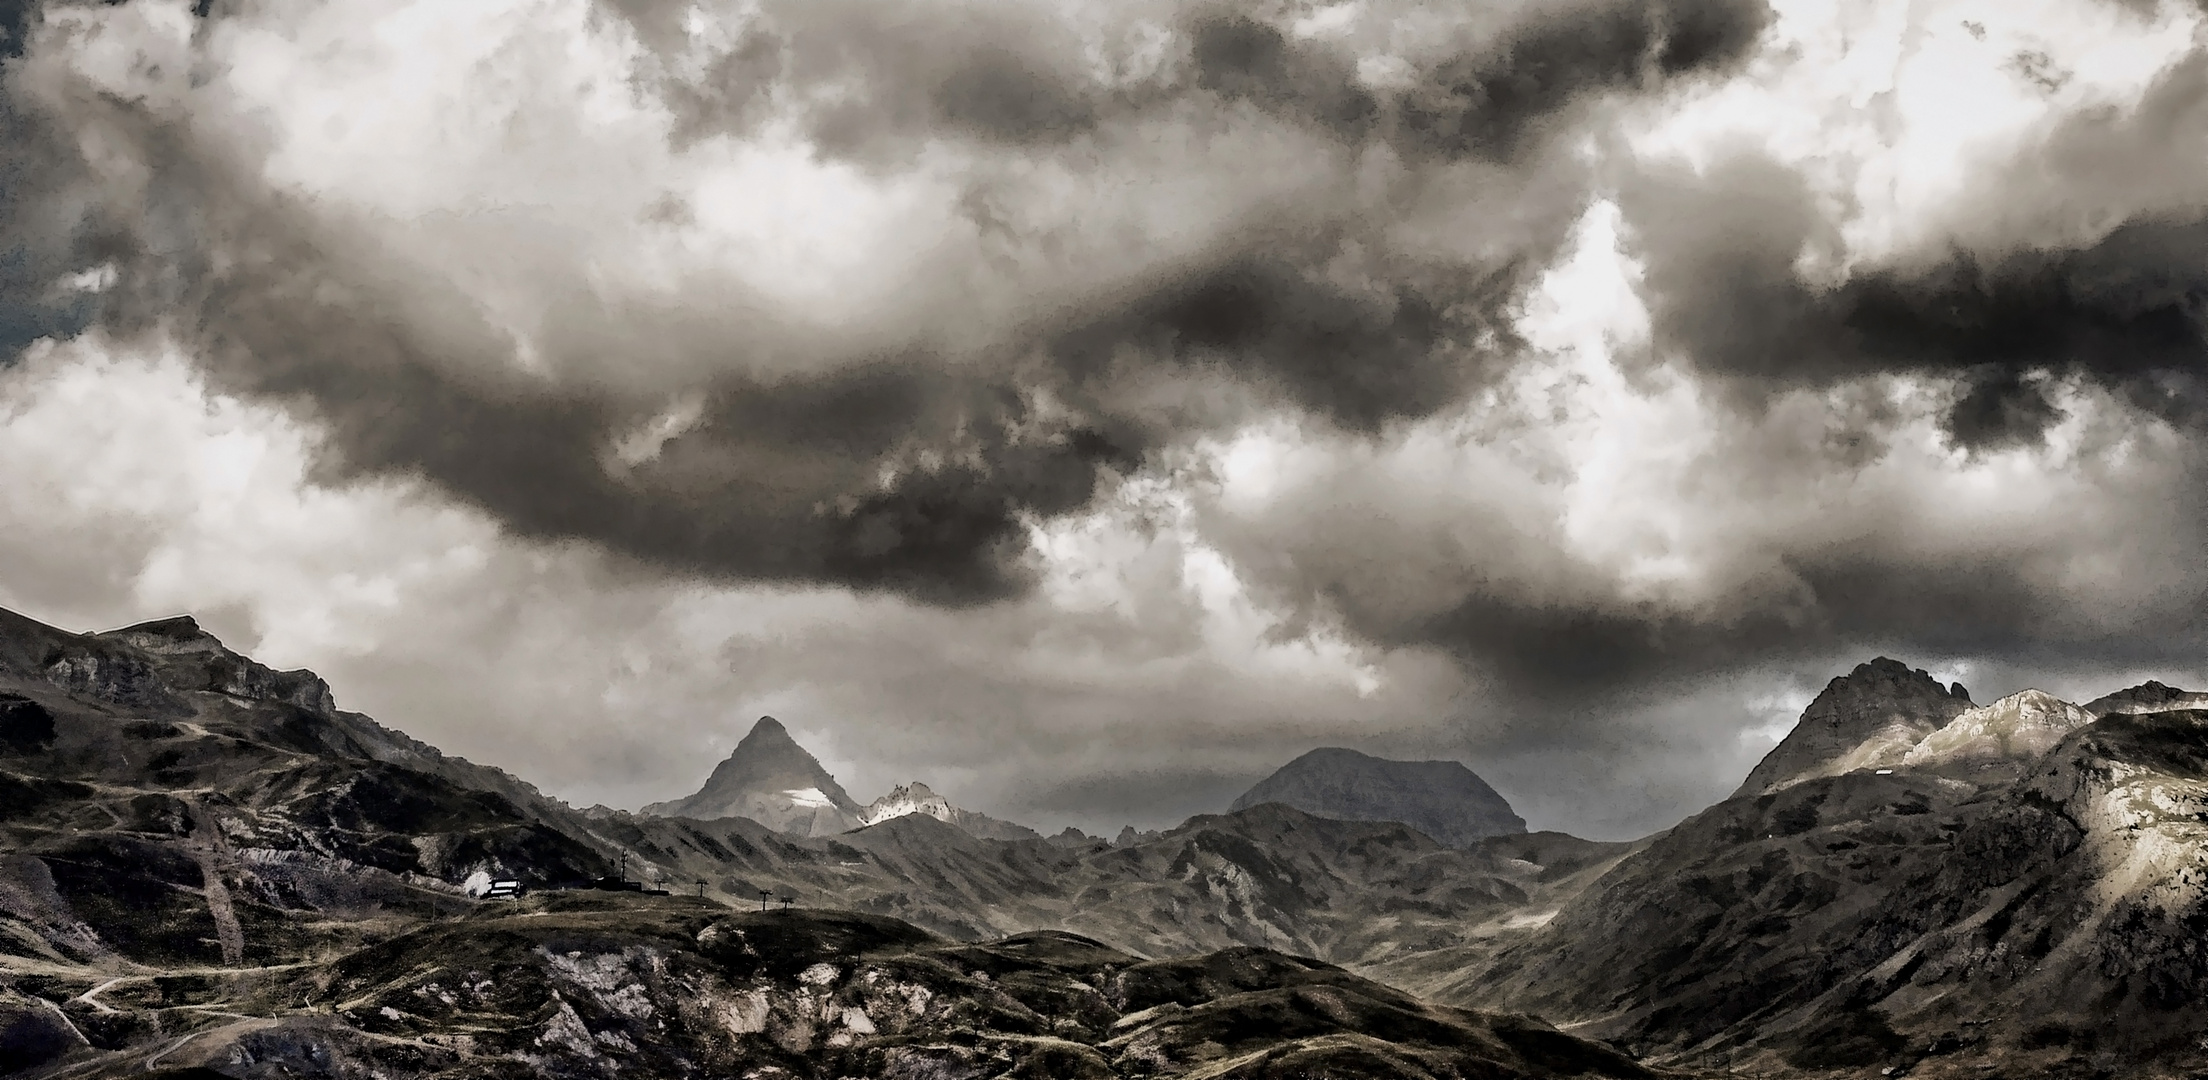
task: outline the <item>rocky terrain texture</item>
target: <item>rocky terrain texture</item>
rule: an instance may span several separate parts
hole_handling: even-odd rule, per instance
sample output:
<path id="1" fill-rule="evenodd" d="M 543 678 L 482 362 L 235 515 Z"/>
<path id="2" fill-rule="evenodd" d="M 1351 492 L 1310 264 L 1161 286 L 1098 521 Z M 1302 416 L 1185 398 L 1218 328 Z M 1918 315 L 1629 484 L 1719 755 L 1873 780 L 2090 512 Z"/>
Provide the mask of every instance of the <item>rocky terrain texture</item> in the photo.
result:
<path id="1" fill-rule="evenodd" d="M 1145 960 L 1075 935 L 1043 931 L 985 943 L 952 943 L 890 918 L 805 910 L 736 913 L 708 900 L 626 894 L 554 893 L 427 922 L 330 961 L 243 973 L 42 983 L 48 998 L 68 996 L 70 1015 L 151 1026 L 174 1023 L 161 1038 L 124 1050 L 70 1054 L 72 1077 L 140 1076 L 149 1065 L 209 1069 L 222 1076 L 539 1077 L 955 1078 L 1288 1077 L 1646 1077 L 1655 1075 L 1608 1046 L 1576 1039 L 1532 1018 L 1431 1005 L 1329 965 L 1254 948 L 1172 960 Z"/>
<path id="2" fill-rule="evenodd" d="M 865 811 L 774 717 L 763 717 L 715 769 L 700 790 L 685 798 L 644 806 L 645 815 L 702 819 L 743 817 L 777 830 L 805 836 L 835 835 L 861 825 Z"/>
<path id="3" fill-rule="evenodd" d="M 2142 713 L 2181 709 L 2208 709 L 2208 693 L 2184 691 L 2150 679 L 2145 683 L 2109 694 L 2086 704 L 2082 710 L 2093 717 L 2111 713 Z"/>
<path id="4" fill-rule="evenodd" d="M 924 811 L 821 837 L 744 819 L 577 812 L 499 771 L 456 759 L 338 707 L 320 678 L 256 665 L 181 618 L 78 636 L 0 611 L 0 1075 L 98 1077 L 202 1066 L 229 1077 L 680 1076 L 972 1078 L 1038 1076 L 1460 1077 L 1644 1074 L 1621 1050 L 1674 1075 L 2177 1078 L 2208 1073 L 2208 715 L 2194 694 L 2148 683 L 2081 709 L 2032 690 L 1981 707 L 1902 664 L 1875 661 L 1832 683 L 1744 792 L 1662 834 L 1630 845 L 1519 831 L 1452 846 L 1402 822 L 1334 820 L 1272 801 L 1111 842 L 1084 837 L 989 839 Z M 475 900 L 461 884 L 481 875 L 522 877 L 540 890 L 519 902 Z M 618 866 L 674 895 L 551 889 L 601 878 Z"/>
<path id="5" fill-rule="evenodd" d="M 2208 951 L 2200 945 L 2208 917 L 2208 710 L 2113 712 L 2088 721 L 2082 711 L 2031 690 L 1967 712 L 1896 753 L 1892 732 L 1943 706 L 1928 683 L 1868 664 L 1826 691 L 1856 718 L 1870 749 L 1829 740 L 1831 710 L 1813 707 L 1804 718 L 1830 759 L 1804 760 L 1794 739 L 1780 768 L 1758 772 L 1794 778 L 1724 802 L 1655 839 L 1563 904 L 1553 919 L 1515 934 L 1398 962 L 1391 973 L 1399 984 L 1463 1004 L 1504 1001 L 1670 1064 L 1775 1075 L 2177 1077 L 2208 1069 Z"/>
<path id="6" fill-rule="evenodd" d="M 1638 1075 L 1624 1059 L 1529 1023 L 1430 1007 L 1315 961 L 1291 961 L 1271 950 L 1359 962 L 1427 949 L 1555 890 L 1540 859 L 1583 863 L 1612 854 L 1585 841 L 1493 852 L 1450 850 L 1403 824 L 1327 821 L 1278 805 L 1203 819 L 1120 846 L 1082 836 L 991 841 L 922 812 L 830 837 L 803 837 L 739 817 L 704 820 L 576 811 L 495 770 L 450 757 L 337 707 L 318 677 L 257 666 L 182 619 L 85 636 L 0 614 L 0 1074 L 117 1075 L 206 1063 L 231 1076 L 674 1075 L 742 1060 L 760 1076 L 867 1075 L 1301 1075 L 1315 1068 L 1346 1076 Z M 748 1020 L 759 976 L 698 939 L 739 906 L 770 897 L 894 931 L 881 948 L 944 948 L 1044 927 L 1088 932 L 1116 966 L 1225 949 L 1288 981 L 1238 984 L 1235 993 L 1280 992 L 1221 1004 L 1215 990 L 1114 1029 L 1139 1008 L 1090 980 L 1114 1012 L 1037 1012 L 990 995 L 914 1026 L 884 1018 L 871 1042 L 839 1012 L 790 1021 Z M 482 875 L 523 878 L 542 890 L 604 878 L 620 863 L 641 883 L 694 896 L 556 891 L 521 904 L 473 899 L 461 885 Z M 683 1003 L 712 971 L 739 999 L 712 1019 L 683 1019 Z M 469 970 L 408 982 L 403 974 L 468 958 Z M 600 969 L 656 948 L 626 983 Z M 859 989 L 798 979 L 790 993 L 853 995 Z M 576 980 L 604 982 L 600 998 L 583 998 Z M 1059 1021 L 1090 1023 L 1084 1043 Z"/>
<path id="7" fill-rule="evenodd" d="M 898 817 L 914 814 L 922 814 L 958 827 L 969 834 L 983 839 L 1012 840 L 1039 839 L 1041 834 L 1027 827 L 956 807 L 923 783 L 916 781 L 896 787 L 864 808 L 860 815 L 860 824 L 870 826 Z M 1070 835 L 1060 834 L 1068 842 L 1079 843 L 1087 838 L 1075 830 Z"/>
<path id="8" fill-rule="evenodd" d="M 1463 764 L 1451 761 L 1392 761 L 1341 748 L 1319 748 L 1296 758 L 1237 798 L 1229 810 L 1238 811 L 1272 802 L 1285 805 L 1322 817 L 1354 821 L 1403 822 L 1448 846 L 1462 849 L 1486 837 L 1526 832 L 1525 823 L 1499 794 Z"/>

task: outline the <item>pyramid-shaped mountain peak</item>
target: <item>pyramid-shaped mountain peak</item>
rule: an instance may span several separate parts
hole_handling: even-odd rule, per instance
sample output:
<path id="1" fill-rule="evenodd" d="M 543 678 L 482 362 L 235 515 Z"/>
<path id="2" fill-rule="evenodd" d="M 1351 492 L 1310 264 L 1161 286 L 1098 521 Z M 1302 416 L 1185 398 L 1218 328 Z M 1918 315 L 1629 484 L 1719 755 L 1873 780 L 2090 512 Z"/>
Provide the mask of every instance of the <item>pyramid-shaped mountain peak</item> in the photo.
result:
<path id="1" fill-rule="evenodd" d="M 784 725 L 771 716 L 762 716 L 739 743 L 739 752 L 746 747 L 765 748 L 778 745 L 794 748 L 804 752 Z"/>
<path id="2" fill-rule="evenodd" d="M 828 835 L 856 827 L 861 808 L 827 770 L 773 717 L 761 717 L 698 791 L 686 798 L 648 805 L 641 812 L 652 815 L 687 817 L 708 820 L 727 817 L 746 817 L 779 830 L 807 835 Z"/>

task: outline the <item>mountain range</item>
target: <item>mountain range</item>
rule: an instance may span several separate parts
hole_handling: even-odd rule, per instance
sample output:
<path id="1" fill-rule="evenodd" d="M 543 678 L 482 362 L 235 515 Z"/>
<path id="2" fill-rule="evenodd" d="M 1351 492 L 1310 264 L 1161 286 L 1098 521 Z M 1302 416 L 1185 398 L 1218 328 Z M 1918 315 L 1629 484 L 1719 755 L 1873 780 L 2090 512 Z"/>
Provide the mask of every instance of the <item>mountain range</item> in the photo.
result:
<path id="1" fill-rule="evenodd" d="M 101 1078 L 192 1066 L 228 1076 L 1286 1077 L 1601 1076 L 2191 1076 L 2207 1069 L 2208 710 L 2202 696 L 2151 682 L 2078 706 L 2029 690 L 1983 706 L 1916 669 L 1880 658 L 1834 679 L 1735 795 L 1661 834 L 1628 844 L 1528 831 L 1507 808 L 1455 833 L 1469 819 L 1356 820 L 1356 814 L 1423 815 L 1449 789 L 1494 810 L 1456 769 L 1309 754 L 1221 814 L 1118 840 L 1005 832 L 915 783 L 860 806 L 777 723 L 761 720 L 698 794 L 639 813 L 569 807 L 503 772 L 446 755 L 338 705 L 319 677 L 257 665 L 182 618 L 80 636 L 0 611 L 0 1073 Z M 519 900 L 480 900 L 465 882 L 519 877 L 534 890 Z M 1328 785 L 1328 775 L 1413 778 Z"/>

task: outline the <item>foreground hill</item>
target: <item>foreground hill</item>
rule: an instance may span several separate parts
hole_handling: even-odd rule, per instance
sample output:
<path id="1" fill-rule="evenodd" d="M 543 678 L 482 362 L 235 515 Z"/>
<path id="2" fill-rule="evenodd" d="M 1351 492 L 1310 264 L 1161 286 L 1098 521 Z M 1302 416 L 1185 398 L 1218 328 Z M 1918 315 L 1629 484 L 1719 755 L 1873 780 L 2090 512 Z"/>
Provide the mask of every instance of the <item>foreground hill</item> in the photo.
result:
<path id="1" fill-rule="evenodd" d="M 2208 954 L 2198 946 L 2208 903 L 2208 711 L 2115 712 L 2090 721 L 2076 708 L 2031 690 L 1925 730 L 1913 746 L 1896 746 L 1895 732 L 1952 706 L 1890 670 L 1861 669 L 1826 692 L 1856 715 L 1865 744 L 1851 748 L 1826 738 L 1835 709 L 1811 706 L 1822 761 L 1793 753 L 1810 740 L 1791 740 L 1770 784 L 1717 805 L 1651 842 L 1563 905 L 1552 920 L 1505 940 L 1435 952 L 1397 964 L 1398 981 L 1459 1003 L 1504 1001 L 1665 1060 L 1777 1072 L 1949 1076 L 2188 1076 L 2208 1067 Z"/>
<path id="2" fill-rule="evenodd" d="M 72 1077 L 138 1076 L 149 1065 L 211 1068 L 230 1076 L 577 1077 L 739 1075 L 758 1078 L 1201 1077 L 1210 1078 L 1651 1077 L 1621 1054 L 1528 1018 L 1430 1005 L 1332 966 L 1256 948 L 1149 962 L 1075 935 L 1045 931 L 982 944 L 951 943 L 894 919 L 828 911 L 737 912 L 693 898 L 578 893 L 481 906 L 323 963 L 262 972 L 51 980 L 41 988 L 69 1003 L 56 1013 L 103 1030 L 156 1029 L 162 1035 L 128 1050 L 67 1052 Z"/>

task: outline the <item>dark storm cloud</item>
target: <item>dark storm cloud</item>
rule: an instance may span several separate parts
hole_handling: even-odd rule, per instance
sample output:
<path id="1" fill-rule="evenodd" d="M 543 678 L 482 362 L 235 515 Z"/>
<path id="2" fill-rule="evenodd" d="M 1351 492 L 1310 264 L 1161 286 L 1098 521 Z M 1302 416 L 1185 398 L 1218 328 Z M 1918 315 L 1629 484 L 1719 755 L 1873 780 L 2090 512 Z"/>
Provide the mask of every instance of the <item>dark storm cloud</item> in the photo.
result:
<path id="1" fill-rule="evenodd" d="M 1858 649 L 1886 648 L 1920 657 L 2002 656 L 2027 666 L 2033 660 L 2074 665 L 2084 656 L 2113 669 L 2193 664 L 2208 634 L 2196 602 L 2201 582 L 2189 582 L 2153 608 L 2130 612 L 2080 611 L 2029 566 L 1986 555 L 1903 560 L 1870 544 L 1803 551 L 1792 563 L 1801 584 L 1782 599 L 1720 621 L 1650 607 L 1526 603 L 1488 596 L 1474 597 L 1437 617 L 1404 627 L 1364 627 L 1383 639 L 1391 631 L 1403 643 L 1440 644 L 1495 681 L 1498 705 L 1600 726 L 1601 715 L 1573 711 L 1589 702 L 1625 694 L 1646 696 L 1655 688 L 1680 689 L 1698 680 L 1758 666 L 1797 664 Z M 1578 738 L 1569 722 L 1518 731 L 1530 745 Z M 2192 526 L 2208 529 L 2197 499 L 2188 499 Z M 2122 632 L 2110 633 L 2111 615 L 2120 615 Z M 2111 532 L 2130 527 L 2111 521 Z"/>
<path id="2" fill-rule="evenodd" d="M 539 386 L 522 376 L 467 378 L 428 357 L 432 350 L 497 347 L 458 313 L 433 334 L 384 319 L 393 306 L 423 307 L 420 297 L 392 298 L 304 258 L 282 260 L 282 280 L 237 271 L 209 272 L 189 303 L 203 314 L 202 350 L 227 385 L 256 394 L 305 401 L 331 431 L 334 471 L 421 474 L 491 512 L 525 536 L 586 538 L 679 571 L 782 581 L 832 581 L 902 591 L 931 602 L 960 605 L 1004 596 L 1023 588 L 1021 513 L 1057 514 L 1088 502 L 1098 466 L 1124 458 L 1107 440 L 1078 427 L 1015 438 L 1009 430 L 1031 420 L 1017 396 L 925 363 L 885 361 L 768 386 L 728 376 L 710 385 L 697 427 L 668 439 L 654 458 L 626 467 L 608 459 L 606 444 L 625 418 L 620 401 Z M 885 485 L 879 474 L 915 441 L 966 450 L 965 459 L 910 466 Z"/>
<path id="3" fill-rule="evenodd" d="M 1230 99 L 1251 101 L 1264 109 L 1316 124 L 1353 141 L 1368 136 L 1381 118 L 1381 102 L 1356 82 L 1353 67 L 1331 52 L 1299 47 L 1275 26 L 1238 13 L 1221 13 L 1194 25 L 1191 48 L 1197 86 Z"/>
<path id="4" fill-rule="evenodd" d="M 1956 251 L 1927 263 L 1868 267 L 1829 289 L 1802 280 L 1794 265 L 1804 250 L 1831 242 L 1802 177 L 1776 164 L 1743 156 L 1697 177 L 1647 175 L 1627 187 L 1622 203 L 1642 259 L 1659 342 L 1708 372 L 1735 378 L 1762 392 L 1890 373 L 1920 373 L 1951 380 L 1958 392 L 1946 426 L 1957 445 L 1973 449 L 2035 442 L 2062 413 L 2046 396 L 2050 377 L 2075 376 L 2109 388 L 2175 423 L 2198 424 L 2208 403 L 2208 262 L 2208 216 L 2197 207 L 2143 208 L 2091 239 Z M 2080 172 L 2094 159 L 2163 169 L 2205 137 L 2196 117 L 2208 94 L 2208 53 L 2172 67 L 2129 114 L 2088 113 L 2053 132 L 2031 165 L 2049 173 Z M 2086 205 L 2125 198 L 2124 179 L 2083 175 L 2056 197 Z"/>
<path id="5" fill-rule="evenodd" d="M 1511 334 L 1507 306 L 1518 294 L 1523 266 L 1511 264 L 1486 273 L 1467 267 L 1395 267 L 1355 288 L 1322 277 L 1328 257 L 1339 252 L 1343 237 L 1320 237 L 1300 253 L 1290 244 L 1269 245 L 1163 285 L 1131 305 L 1059 337 L 1052 350 L 1069 371 L 1086 380 L 1109 379 L 1114 360 L 1130 354 L 1182 369 L 1222 368 L 1293 405 L 1353 430 L 1374 432 L 1391 419 L 1428 415 L 1450 404 L 1506 356 Z"/>
<path id="6" fill-rule="evenodd" d="M 1772 14 L 1763 0 L 1711 0 L 1681 3 L 1615 2 L 1573 6 L 1528 24 L 1491 49 L 1444 64 L 1429 83 L 1403 96 L 1398 139 L 1408 148 L 1446 156 L 1514 157 L 1543 124 L 1583 95 L 1609 90 L 1624 90 L 1727 65 L 1748 51 Z"/>
<path id="7" fill-rule="evenodd" d="M 225 390 L 294 403 L 326 432 L 328 476 L 420 476 L 527 537 L 588 540 L 682 576 L 853 586 L 955 607 L 1011 597 L 1027 587 L 1028 523 L 1084 509 L 1109 475 L 1158 464 L 1159 451 L 1264 415 L 1367 451 L 1405 422 L 1442 414 L 1534 357 L 1513 328 L 1601 180 L 1569 144 L 1605 98 L 1659 94 L 1740 64 L 1771 19 L 1764 3 L 1631 0 L 1527 6 L 1384 78 L 1365 78 L 1349 43 L 1218 5 L 1172 11 L 1164 59 L 1112 82 L 1080 36 L 1032 8 L 815 1 L 774 6 L 724 40 L 692 41 L 680 5 L 608 0 L 653 53 L 632 87 L 668 108 L 675 145 L 701 151 L 787 123 L 818 157 L 891 176 L 928 154 L 1167 189 L 1157 173 L 1113 168 L 1165 132 L 1221 187 L 1261 187 L 1200 147 L 1284 144 L 1320 178 L 1291 190 L 1296 205 L 1202 207 L 1235 220 L 1216 241 L 1048 302 L 966 345 L 907 326 L 793 347 L 805 324 L 718 314 L 772 306 L 737 289 L 674 298 L 716 314 L 623 310 L 553 269 L 513 280 L 553 295 L 539 368 L 516 359 L 516 334 L 466 292 L 301 196 L 271 191 L 258 166 L 198 145 L 178 117 L 78 88 L 40 98 L 35 123 L 100 126 L 140 155 L 149 179 L 80 224 L 23 245 L 46 260 L 12 280 L 11 295 L 110 261 L 121 278 L 96 313 L 112 328 L 171 332 Z M 1705 604 L 1637 599 L 1605 568 L 1547 556 L 1562 538 L 1541 528 L 1421 549 L 1403 536 L 1477 529 L 1512 516 L 1514 489 L 1481 490 L 1446 521 L 1416 511 L 1487 477 L 1431 471 L 1390 501 L 1358 502 L 1357 477 L 1221 547 L 1270 602 L 1340 615 L 1354 643 L 1441 649 L 1524 719 L 1495 744 L 1535 748 L 1595 737 L 1601 702 L 1761 665 L 1809 662 L 1871 641 L 1936 652 L 2158 660 L 2198 646 L 2197 581 L 2172 581 L 2170 599 L 2119 620 L 2079 608 L 2056 554 L 1961 543 L 1919 551 L 1896 539 L 1907 520 L 1832 541 L 1820 519 L 1770 541 L 1778 571 Z M 1803 251 L 1839 245 L 1827 212 L 1793 171 L 1747 155 L 1705 174 L 1627 167 L 1619 201 L 1660 347 L 1750 402 L 1902 372 L 1952 383 L 1947 432 L 1972 450 L 2033 446 L 2062 414 L 2061 380 L 2083 379 L 2187 424 L 2201 411 L 2202 215 L 2158 210 L 2080 244 L 1992 249 L 1861 271 L 1834 288 L 1809 285 L 1795 270 Z M 74 219 L 36 208 L 90 182 L 69 138 L 30 142 L 11 237 Z M 1475 571 L 1395 605 L 1385 590 L 1302 557 L 1298 544 L 1327 531 L 1342 562 L 1470 564 Z M 2118 128 L 2141 146 L 2183 112 L 2175 78 L 2133 117 L 2097 118 L 2051 140 L 2049 153 L 2107 157 L 2090 141 Z M 1132 811 L 1176 791 L 1227 792 L 1229 778 L 1191 773 L 1064 789 L 1064 804 Z M 1817 467 L 1875 464 L 1895 419 L 1866 406 Z M 1199 416 L 1138 393 L 1178 381 L 1228 386 L 1257 404 Z M 1721 451 L 1747 460 L 1679 496 L 1797 480 L 1748 441 Z M 2178 492 L 2152 525 L 2187 539 L 2207 534 L 2195 496 Z M 617 449 L 673 400 L 692 403 L 642 452 Z M 1016 234 L 1057 264 L 1090 252 Z M 970 300 L 954 283 L 924 299 L 954 309 Z M 968 268 L 930 263 L 926 289 Z M 1542 484 L 1577 466 L 1559 453 Z"/>
<path id="8" fill-rule="evenodd" d="M 1278 27 L 1239 13 L 1221 13 L 1196 22 L 1191 49 L 1197 85 L 1231 99 L 1244 100 L 1336 133 L 1346 139 L 1382 138 L 1410 157 L 1511 159 L 1522 153 L 1538 131 L 1583 97 L 1602 92 L 1637 89 L 1701 71 L 1720 68 L 1743 56 L 1769 21 L 1770 11 L 1764 0 L 1716 0 L 1675 4 L 1624 0 L 1547 8 L 1490 42 L 1437 65 L 1406 90 L 1377 93 L 1359 85 L 1353 67 L 1328 49 L 1291 41 Z"/>
<path id="9" fill-rule="evenodd" d="M 1278 24 L 1222 4 L 1196 7 L 1181 18 L 1181 59 L 1144 80 L 1107 87 L 1080 69 L 1081 47 L 1060 28 L 1002 6 L 948 5 L 923 13 L 831 2 L 778 6 L 708 63 L 702 78 L 667 76 L 668 100 L 678 108 L 678 134 L 746 133 L 761 115 L 760 103 L 778 87 L 799 97 L 807 86 L 836 85 L 838 93 L 804 107 L 822 150 L 863 160 L 910 152 L 932 131 L 1012 144 L 1051 144 L 1087 135 L 1107 116 L 1133 116 L 1173 107 L 1193 93 L 1212 95 L 1328 132 L 1345 143 L 1386 142 L 1408 157 L 1514 159 L 1574 104 L 1596 93 L 1655 88 L 1672 79 L 1725 68 L 1748 51 L 1771 17 L 1765 0 L 1601 0 L 1536 7 L 1495 36 L 1420 72 L 1411 87 L 1373 90 L 1361 84 L 1352 59 L 1332 45 L 1292 39 Z M 652 43 L 671 50 L 683 40 L 673 20 L 678 7 L 635 0 L 607 0 Z"/>
<path id="10" fill-rule="evenodd" d="M 225 389 L 296 402 L 328 425 L 330 473 L 422 475 L 531 536 L 583 538 L 690 573 L 893 589 L 936 603 L 971 603 L 1020 591 L 1025 517 L 1063 514 L 1089 502 L 1100 467 L 1134 468 L 1155 443 L 1187 435 L 1114 404 L 1113 388 L 1147 369 L 1219 373 L 1360 432 L 1447 407 L 1495 363 L 1508 339 L 1507 306 L 1546 251 L 1505 252 L 1492 267 L 1381 260 L 1345 284 L 1327 270 L 1367 226 L 1331 227 L 1274 251 L 1263 237 L 1204 254 L 1125 299 L 1056 315 L 1040 336 L 1041 365 L 1018 360 L 1019 342 L 987 356 L 944 357 L 923 343 L 767 379 L 722 373 L 697 380 L 701 415 L 645 461 L 617 467 L 607 446 L 652 414 L 655 398 L 604 379 L 547 378 L 516 369 L 510 340 L 465 296 L 382 254 L 376 237 L 322 220 L 313 206 L 266 190 L 252 167 L 195 142 L 187 127 L 153 106 L 50 87 L 38 104 L 53 121 L 98 125 L 141 155 L 151 179 L 107 202 L 104 230 L 59 239 L 32 236 L 52 215 L 22 214 L 17 250 L 62 251 L 18 276 L 10 311 L 39 312 L 25 297 L 61 269 L 113 263 L 121 274 L 100 318 L 119 331 L 168 327 L 209 364 Z M 990 143 L 1048 146 L 1176 101 L 1249 102 L 1327 131 L 1345 146 L 1405 138 L 1438 155 L 1518 153 L 1534 125 L 1589 92 L 1629 88 L 1736 56 L 1764 17 L 1761 4 L 1601 4 L 1534 13 L 1497 43 L 1450 66 L 1418 109 L 1361 90 L 1347 61 L 1247 17 L 1208 8 L 1184 21 L 1193 78 L 1104 91 L 1074 70 L 1079 43 L 1039 15 L 1009 8 L 955 7 L 921 15 L 872 4 L 822 3 L 780 7 L 707 60 L 698 78 L 660 74 L 678 143 L 750 130 L 776 107 L 799 107 L 822 151 L 881 163 L 939 131 Z M 32 211 L 83 182 L 66 139 L 32 143 L 10 209 Z M 664 6 L 616 4 L 654 47 L 673 48 L 681 32 Z M 699 368 L 740 371 L 744 340 L 678 341 Z M 667 339 L 646 322 L 609 317 L 571 340 Z M 1081 411 L 1040 422 L 1028 403 L 1041 389 Z M 26 314 L 18 337 L 70 327 Z M 556 305 L 554 320 L 598 319 L 587 306 Z"/>

